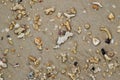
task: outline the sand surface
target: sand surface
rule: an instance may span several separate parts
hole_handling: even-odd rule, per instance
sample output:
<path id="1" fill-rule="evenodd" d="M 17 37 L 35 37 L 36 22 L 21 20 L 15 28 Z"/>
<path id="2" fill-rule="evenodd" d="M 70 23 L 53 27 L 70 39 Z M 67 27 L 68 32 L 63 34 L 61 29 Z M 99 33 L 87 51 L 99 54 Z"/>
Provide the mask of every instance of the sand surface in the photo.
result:
<path id="1" fill-rule="evenodd" d="M 38 60 L 39 56 L 41 58 L 39 66 L 34 68 L 40 70 L 41 75 L 36 78 L 36 80 L 72 80 L 69 76 L 68 73 L 73 74 L 72 69 L 77 68 L 73 65 L 76 60 L 78 63 L 77 67 L 81 68 L 80 69 L 80 74 L 79 72 L 75 74 L 75 78 L 74 80 L 94 80 L 90 75 L 93 75 L 95 78 L 95 80 L 118 80 L 120 79 L 120 66 L 119 68 L 120 62 L 120 33 L 117 32 L 118 28 L 116 27 L 120 26 L 120 0 L 43 0 L 43 2 L 36 2 L 30 6 L 30 0 L 23 0 L 20 4 L 24 5 L 28 14 L 28 16 L 23 18 L 19 20 L 15 20 L 16 13 L 15 11 L 11 11 L 11 9 L 16 0 L 12 0 L 14 1 L 12 2 L 9 0 L 0 0 L 0 37 L 4 39 L 0 41 L 0 58 L 5 57 L 6 57 L 8 66 L 7 68 L 1 70 L 0 73 L 3 73 L 2 77 L 6 80 L 35 80 L 33 79 L 28 79 L 28 74 L 33 71 L 29 67 L 30 65 L 34 66 L 33 62 L 28 59 L 29 55 L 35 56 Z M 57 40 L 59 36 L 58 31 L 60 30 L 58 29 L 61 24 L 65 22 L 66 18 L 60 19 L 56 17 L 58 13 L 62 13 L 66 12 L 72 8 L 74 7 L 75 8 L 77 12 L 76 16 L 70 19 L 71 29 L 72 34 L 73 32 L 73 36 L 68 39 L 65 43 L 60 45 L 60 48 L 56 49 L 54 49 Z M 10 30 L 7 33 L 5 29 L 8 29 L 10 24 L 13 20 L 14 21 L 19 24 L 24 25 L 28 25 L 30 30 L 31 30 L 30 35 L 26 36 L 25 35 L 22 39 L 18 39 L 16 34 L 14 34 L 14 30 Z M 114 57 L 110 57 L 112 61 L 107 61 L 101 53 L 97 53 L 97 49 L 99 51 L 102 49 L 100 48 L 104 48 L 106 51 L 114 53 Z M 47 79 L 42 79 L 44 73 L 48 73 L 46 68 L 50 65 L 55 66 L 55 70 L 51 72 L 56 77 L 47 77 Z M 41 26 L 39 27 L 40 31 L 34 30 L 33 27 L 34 20 L 35 15 L 40 15 L 41 21 Z M 107 28 L 110 32 L 112 35 L 112 40 L 110 44 L 105 43 L 105 40 L 107 36 L 105 31 L 100 31 L 100 27 L 104 27 L 103 26 Z M 35 37 L 40 37 L 43 43 L 42 48 L 42 50 L 38 50 L 34 42 L 34 38 L 37 38 Z M 55 8 L 55 12 L 53 14 L 49 15 L 45 15 L 44 10 L 49 7 L 53 7 Z M 102 6 L 102 8 L 99 7 L 99 11 L 92 8 L 92 2 L 95 2 L 93 1 L 98 1 Z M 97 64 L 93 62 L 94 63 L 86 62 L 86 61 L 92 57 L 96 57 L 100 60 Z M 96 37 L 100 40 L 100 44 L 96 46 L 93 45 L 92 40 L 93 37 Z M 95 69 L 100 68 L 100 69 L 101 70 L 96 73 L 90 70 L 91 66 L 95 66 Z M 63 63 L 61 58 L 61 54 L 66 54 L 67 56 L 67 60 Z M 112 21 L 108 19 L 108 14 L 113 13 L 115 17 Z M 12 39 L 14 44 L 10 45 L 8 42 L 7 35 L 9 35 Z M 85 24 L 89 24 L 90 25 L 90 29 L 85 29 Z M 76 53 L 72 53 L 75 47 L 75 43 L 77 43 Z M 81 28 L 81 33 L 79 34 L 77 33 L 79 25 Z M 7 53 L 7 55 L 3 56 L 6 49 L 10 49 Z M 108 69 L 110 64 L 114 64 L 112 69 Z M 17 62 L 19 65 L 18 67 L 14 67 Z M 64 74 L 61 73 L 62 69 L 63 71 L 66 70 Z M 62 27 L 63 29 L 67 31 L 66 28 Z M 13 49 L 15 49 L 15 52 L 12 52 Z M 117 66 L 114 65 L 117 64 Z M 87 67 L 84 66 L 87 65 Z"/>

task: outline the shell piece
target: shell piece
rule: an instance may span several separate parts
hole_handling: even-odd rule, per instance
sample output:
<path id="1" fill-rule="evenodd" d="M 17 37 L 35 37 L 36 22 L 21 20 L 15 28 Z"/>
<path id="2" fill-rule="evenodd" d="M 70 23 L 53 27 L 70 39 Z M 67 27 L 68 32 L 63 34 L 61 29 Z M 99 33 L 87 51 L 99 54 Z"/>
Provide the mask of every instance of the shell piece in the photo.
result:
<path id="1" fill-rule="evenodd" d="M 14 27 L 15 28 L 19 28 L 20 26 L 17 22 Z"/>
<path id="2" fill-rule="evenodd" d="M 60 12 L 58 12 L 57 15 L 58 18 L 61 18 L 62 17 L 62 13 Z"/>
<path id="3" fill-rule="evenodd" d="M 58 45 L 60 45 L 65 42 L 68 38 L 73 36 L 73 33 L 69 32 L 66 32 L 64 36 L 62 36 L 58 37 L 57 44 Z"/>
<path id="4" fill-rule="evenodd" d="M 23 38 L 25 35 L 26 34 L 22 33 L 16 37 L 20 38 L 19 39 Z"/>
<path id="5" fill-rule="evenodd" d="M 0 78 L 0 80 L 4 80 L 4 78 Z"/>
<path id="6" fill-rule="evenodd" d="M 37 46 L 36 47 L 40 50 L 42 50 L 42 45 L 43 43 L 40 37 L 36 37 L 34 40 L 34 41 Z"/>
<path id="7" fill-rule="evenodd" d="M 54 11 L 55 13 L 55 8 L 54 7 L 50 7 L 50 8 L 45 9 L 45 14 L 47 15 L 51 15 Z"/>
<path id="8" fill-rule="evenodd" d="M 16 22 L 14 21 L 12 21 L 9 26 L 9 29 L 12 30 L 13 30 L 14 26 L 15 28 Z"/>
<path id="9" fill-rule="evenodd" d="M 7 64 L 2 62 L 0 59 L 0 66 L 4 68 L 7 68 Z"/>
<path id="10" fill-rule="evenodd" d="M 97 2 L 92 2 L 92 4 L 97 5 L 102 8 L 103 7 L 101 3 Z"/>
<path id="11" fill-rule="evenodd" d="M 96 2 L 92 2 L 92 8 L 96 10 L 100 10 L 98 9 L 104 7 L 100 4 L 102 3 Z"/>
<path id="12" fill-rule="evenodd" d="M 19 34 L 21 34 L 24 30 L 25 32 L 25 28 L 19 27 L 21 28 L 16 29 L 14 32 L 14 33 Z"/>
<path id="13" fill-rule="evenodd" d="M 68 19 L 72 18 L 76 16 L 77 15 L 73 14 L 64 13 L 64 16 L 68 18 Z"/>
<path id="14" fill-rule="evenodd" d="M 99 58 L 95 57 L 91 57 L 89 60 L 90 63 L 95 63 L 96 65 L 99 61 Z"/>
<path id="15" fill-rule="evenodd" d="M 34 63 L 35 66 L 39 66 L 40 64 L 40 62 L 41 58 L 39 57 Z"/>
<path id="16" fill-rule="evenodd" d="M 62 54 L 64 53 L 61 54 L 62 60 L 63 63 L 67 61 L 67 54 Z"/>
<path id="17" fill-rule="evenodd" d="M 31 55 L 27 58 L 30 58 L 28 59 L 34 62 L 38 59 L 37 58 Z"/>
<path id="18" fill-rule="evenodd" d="M 115 19 L 115 15 L 112 13 L 111 12 L 108 16 L 108 19 L 112 21 L 113 20 Z"/>
<path id="19" fill-rule="evenodd" d="M 24 10 L 26 9 L 22 6 L 24 5 L 18 4 L 14 4 L 16 5 L 12 7 L 11 10 L 15 11 L 20 10 Z"/>
<path id="20" fill-rule="evenodd" d="M 93 43 L 96 47 L 99 43 L 100 45 L 100 40 L 99 39 L 94 37 L 92 40 Z"/>
<path id="21" fill-rule="evenodd" d="M 105 54 L 104 56 L 106 60 L 110 61 L 112 59 L 107 55 Z"/>
<path id="22" fill-rule="evenodd" d="M 82 31 L 82 29 L 79 25 L 77 33 L 80 34 Z"/>
<path id="23" fill-rule="evenodd" d="M 120 24 L 117 28 L 117 32 L 120 33 Z"/>
<path id="24" fill-rule="evenodd" d="M 38 45 L 42 45 L 42 41 L 40 37 L 36 37 L 34 40 L 35 44 Z"/>
<path id="25" fill-rule="evenodd" d="M 40 15 L 36 15 L 34 18 L 34 22 L 33 27 L 35 30 L 39 30 L 41 24 L 41 20 Z"/>
<path id="26" fill-rule="evenodd" d="M 107 34 L 109 39 L 112 39 L 112 36 L 109 30 L 105 27 L 101 27 L 100 29 L 101 31 L 105 31 Z"/>
<path id="27" fill-rule="evenodd" d="M 75 74 L 71 73 L 68 73 L 68 75 L 72 80 L 76 80 Z"/>
<path id="28" fill-rule="evenodd" d="M 70 13 L 75 14 L 77 13 L 77 11 L 74 7 L 70 9 Z"/>
<path id="29" fill-rule="evenodd" d="M 90 29 L 91 25 L 90 27 L 90 24 L 86 24 L 84 25 L 85 29 L 88 29 L 86 30 Z"/>
<path id="30" fill-rule="evenodd" d="M 70 21 L 67 20 L 63 25 L 64 25 L 69 32 L 71 29 Z"/>

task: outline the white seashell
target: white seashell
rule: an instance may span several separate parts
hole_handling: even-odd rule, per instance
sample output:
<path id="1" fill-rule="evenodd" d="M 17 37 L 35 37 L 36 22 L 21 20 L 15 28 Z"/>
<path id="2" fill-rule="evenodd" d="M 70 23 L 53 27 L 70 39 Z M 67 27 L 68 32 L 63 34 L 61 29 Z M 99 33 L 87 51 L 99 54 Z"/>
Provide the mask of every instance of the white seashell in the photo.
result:
<path id="1" fill-rule="evenodd" d="M 69 32 L 66 32 L 64 36 L 60 37 L 58 37 L 57 45 L 60 45 L 65 42 L 68 38 L 73 36 L 73 33 Z"/>
<path id="2" fill-rule="evenodd" d="M 100 40 L 99 39 L 94 37 L 92 40 L 93 43 L 96 47 L 99 43 L 100 45 Z"/>
<path id="3" fill-rule="evenodd" d="M 4 68 L 8 67 L 7 66 L 7 64 L 2 62 L 1 60 L 0 62 L 0 66 Z"/>
<path id="4" fill-rule="evenodd" d="M 13 28 L 19 28 L 20 26 L 18 23 L 14 25 L 16 26 Z"/>
<path id="5" fill-rule="evenodd" d="M 76 16 L 74 15 L 76 14 L 70 14 L 64 13 L 64 16 L 68 18 L 69 19 Z"/>
<path id="6" fill-rule="evenodd" d="M 24 37 L 25 35 L 26 34 L 22 33 L 16 37 L 20 38 L 19 39 Z"/>

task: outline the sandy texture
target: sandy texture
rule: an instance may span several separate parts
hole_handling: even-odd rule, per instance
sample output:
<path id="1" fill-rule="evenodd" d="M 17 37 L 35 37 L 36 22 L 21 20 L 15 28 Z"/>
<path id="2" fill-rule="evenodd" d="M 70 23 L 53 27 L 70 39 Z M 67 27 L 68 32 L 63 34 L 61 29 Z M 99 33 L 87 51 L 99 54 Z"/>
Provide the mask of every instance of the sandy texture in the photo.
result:
<path id="1" fill-rule="evenodd" d="M 24 0 L 20 3 L 25 6 L 28 17 L 23 18 L 20 20 L 15 20 L 14 16 L 15 17 L 16 13 L 13 11 L 11 11 L 11 8 L 15 2 L 16 1 L 12 2 L 5 0 L 6 5 L 2 3 L 2 0 L 0 2 L 0 37 L 4 36 L 3 37 L 3 40 L 0 40 L 0 58 L 2 58 L 5 49 L 9 49 L 9 51 L 5 57 L 7 58 L 8 62 L 8 66 L 7 68 L 2 70 L 3 74 L 4 80 L 28 80 L 28 75 L 31 70 L 30 71 L 29 65 L 30 65 L 34 66 L 30 62 L 28 58 L 29 55 L 33 55 L 37 58 L 41 57 L 40 65 L 36 68 L 40 70 L 41 70 L 41 75 L 35 80 L 42 80 L 41 78 L 46 71 L 46 64 L 50 63 L 56 67 L 55 71 L 59 72 L 56 74 L 54 79 L 48 78 L 43 80 L 72 80 L 68 75 L 68 73 L 72 73 L 72 70 L 74 61 L 77 61 L 80 68 L 80 73 L 78 78 L 73 80 L 94 80 L 90 77 L 90 73 L 91 74 L 95 76 L 95 80 L 118 80 L 120 79 L 120 69 L 119 65 L 120 61 L 120 53 L 119 55 L 120 49 L 120 33 L 117 33 L 118 26 L 120 26 L 120 0 L 43 0 L 43 2 L 39 3 L 37 2 L 31 6 L 29 5 L 30 0 Z M 59 37 L 58 32 L 58 28 L 55 29 L 55 25 L 60 26 L 61 23 L 65 22 L 66 18 L 64 18 L 61 20 L 56 17 L 57 13 L 59 12 L 63 13 L 70 9 L 70 8 L 74 7 L 77 11 L 77 12 L 76 16 L 71 19 L 70 22 L 72 28 L 71 32 L 74 34 L 73 37 L 71 37 L 63 44 L 57 49 L 52 49 L 55 47 L 57 38 Z M 14 30 L 10 30 L 9 32 L 1 32 L 5 29 L 8 28 L 11 22 L 11 21 L 15 21 L 20 24 L 25 24 L 29 26 L 31 31 L 30 36 L 26 36 L 22 39 L 18 39 L 16 34 L 14 34 Z M 112 61 L 106 61 L 101 53 L 96 53 L 96 50 L 101 50 L 101 48 L 103 48 L 109 52 L 110 51 L 114 52 L 116 54 L 112 57 Z M 107 36 L 105 32 L 100 31 L 100 30 L 101 25 L 105 27 L 111 32 L 112 36 L 112 40 L 114 40 L 114 42 L 109 44 L 105 43 L 106 36 Z M 40 15 L 42 21 L 41 22 L 40 31 L 37 31 L 33 29 L 33 20 L 36 14 Z M 43 44 L 43 48 L 41 51 L 37 49 L 36 45 L 34 43 L 34 38 L 39 36 L 42 40 Z M 94 46 L 91 39 L 88 34 L 92 32 L 92 37 L 97 37 L 99 38 L 101 42 L 98 46 Z M 98 10 L 93 9 L 91 4 L 93 1 L 97 1 L 102 4 L 103 7 Z M 44 10 L 45 9 L 50 7 L 55 7 L 55 12 L 51 15 L 45 15 Z M 85 61 L 92 57 L 96 57 L 100 59 L 100 61 L 96 64 L 87 62 Z M 90 70 L 90 65 L 93 65 L 100 68 L 100 72 L 94 73 Z M 61 53 L 66 54 L 68 58 L 66 62 L 64 64 L 61 59 L 55 58 L 61 56 Z M 108 64 L 117 62 L 118 66 L 113 69 L 109 69 Z M 112 21 L 108 20 L 108 16 L 111 12 L 115 14 L 115 19 Z M 13 40 L 14 44 L 10 45 L 6 36 L 9 34 L 10 36 Z M 75 48 L 75 42 L 77 42 L 77 53 L 73 53 L 71 50 Z M 85 24 L 90 24 L 90 29 L 86 30 L 84 27 Z M 80 34 L 77 33 L 78 27 L 80 26 L 82 30 Z M 18 62 L 20 66 L 15 68 L 12 66 L 16 64 Z M 62 74 L 61 71 L 62 70 L 66 69 L 66 73 Z M 88 63 L 88 68 L 83 69 L 86 64 L 87 65 Z M 15 49 L 15 52 L 11 52 L 11 49 Z M 54 22 L 49 20 L 54 19 Z M 83 40 L 84 37 L 86 37 L 86 40 Z M 35 79 L 30 79 L 33 80 Z"/>

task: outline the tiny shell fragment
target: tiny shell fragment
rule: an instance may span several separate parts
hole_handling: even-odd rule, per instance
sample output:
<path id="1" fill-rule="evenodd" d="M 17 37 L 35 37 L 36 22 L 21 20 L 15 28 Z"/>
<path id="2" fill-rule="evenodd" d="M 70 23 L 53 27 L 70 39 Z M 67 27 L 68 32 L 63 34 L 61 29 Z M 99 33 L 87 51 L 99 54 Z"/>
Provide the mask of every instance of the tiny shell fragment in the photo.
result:
<path id="1" fill-rule="evenodd" d="M 21 10 L 24 10 L 25 9 L 22 4 L 14 4 L 16 5 L 11 8 L 13 11 Z"/>
<path id="2" fill-rule="evenodd" d="M 89 60 L 90 63 L 95 63 L 96 65 L 99 61 L 99 58 L 95 57 L 91 57 Z"/>
<path id="3" fill-rule="evenodd" d="M 7 66 L 7 64 L 2 62 L 0 59 L 0 65 L 1 67 L 6 68 Z"/>
<path id="4" fill-rule="evenodd" d="M 73 18 L 74 16 L 75 18 L 75 14 L 72 14 L 64 13 L 64 16 L 68 18 L 69 19 Z"/>
<path id="5" fill-rule="evenodd" d="M 70 9 L 70 11 L 72 14 L 76 14 L 77 12 L 77 11 L 74 7 Z"/>
<path id="6" fill-rule="evenodd" d="M 79 25 L 77 33 L 80 34 L 82 31 L 81 27 Z"/>
<path id="7" fill-rule="evenodd" d="M 42 41 L 40 37 L 36 37 L 34 40 L 35 42 L 35 44 L 40 45 L 42 45 Z"/>
<path id="8" fill-rule="evenodd" d="M 69 32 L 71 29 L 70 21 L 67 20 L 64 24 L 64 25 Z"/>
<path id="9" fill-rule="evenodd" d="M 90 29 L 91 25 L 90 27 L 90 24 L 86 24 L 84 25 L 85 29 L 88 29 L 86 30 Z"/>
<path id="10" fill-rule="evenodd" d="M 67 54 L 64 53 L 63 55 L 63 53 L 61 54 L 62 60 L 63 63 L 67 61 Z"/>
<path id="11" fill-rule="evenodd" d="M 22 33 L 16 37 L 20 38 L 19 39 L 23 38 L 25 35 L 26 34 Z"/>
<path id="12" fill-rule="evenodd" d="M 28 59 L 34 62 L 38 59 L 37 58 L 31 55 L 27 58 L 30 58 Z"/>
<path id="13" fill-rule="evenodd" d="M 115 15 L 112 13 L 111 12 L 108 16 L 108 19 L 112 21 L 115 19 Z"/>
<path id="14" fill-rule="evenodd" d="M 38 58 L 34 63 L 35 66 L 39 66 L 40 64 L 40 62 L 41 58 Z"/>
<path id="15" fill-rule="evenodd" d="M 97 2 L 92 2 L 92 4 L 95 4 L 102 8 L 103 7 L 101 3 Z"/>
<path id="16" fill-rule="evenodd" d="M 117 32 L 120 33 L 120 26 L 117 27 Z"/>
<path id="17" fill-rule="evenodd" d="M 112 59 L 107 55 L 105 54 L 104 56 L 106 60 L 110 61 Z"/>
<path id="18" fill-rule="evenodd" d="M 58 12 L 57 15 L 58 18 L 61 18 L 62 17 L 62 13 L 60 12 Z"/>
<path id="19" fill-rule="evenodd" d="M 15 28 L 19 28 L 20 26 L 17 22 L 14 27 Z"/>
<path id="20" fill-rule="evenodd" d="M 40 51 L 42 49 L 42 45 L 43 43 L 40 37 L 36 37 L 34 40 L 34 41 L 37 46 L 36 46 Z"/>
<path id="21" fill-rule="evenodd" d="M 73 33 L 69 32 L 66 32 L 64 36 L 62 36 L 58 37 L 57 44 L 58 45 L 60 45 L 65 42 L 68 38 L 73 36 Z"/>
<path id="22" fill-rule="evenodd" d="M 94 37 L 92 40 L 93 43 L 96 47 L 99 43 L 100 45 L 100 40 L 99 39 Z"/>
<path id="23" fill-rule="evenodd" d="M 54 7 L 50 7 L 50 8 L 45 9 L 45 13 L 46 15 L 50 15 L 54 13 L 52 12 L 55 12 L 55 8 Z"/>
<path id="24" fill-rule="evenodd" d="M 96 10 L 99 10 L 99 6 L 101 9 L 103 6 L 98 2 L 92 2 L 92 8 Z"/>

